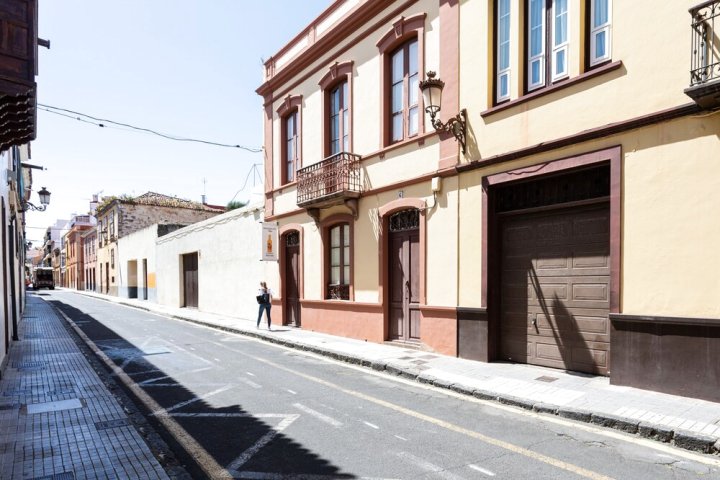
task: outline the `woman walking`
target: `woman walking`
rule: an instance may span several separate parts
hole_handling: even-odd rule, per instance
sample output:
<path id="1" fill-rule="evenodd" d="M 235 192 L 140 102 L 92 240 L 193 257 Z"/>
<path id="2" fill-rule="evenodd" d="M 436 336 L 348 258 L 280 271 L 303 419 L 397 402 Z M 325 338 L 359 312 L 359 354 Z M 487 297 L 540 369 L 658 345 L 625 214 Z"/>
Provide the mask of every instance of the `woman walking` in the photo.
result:
<path id="1" fill-rule="evenodd" d="M 267 285 L 265 281 L 261 281 L 257 296 L 257 300 L 259 304 L 259 311 L 256 326 L 258 329 L 262 318 L 263 311 L 266 311 L 267 318 L 268 330 L 271 330 L 271 311 L 272 291 Z"/>

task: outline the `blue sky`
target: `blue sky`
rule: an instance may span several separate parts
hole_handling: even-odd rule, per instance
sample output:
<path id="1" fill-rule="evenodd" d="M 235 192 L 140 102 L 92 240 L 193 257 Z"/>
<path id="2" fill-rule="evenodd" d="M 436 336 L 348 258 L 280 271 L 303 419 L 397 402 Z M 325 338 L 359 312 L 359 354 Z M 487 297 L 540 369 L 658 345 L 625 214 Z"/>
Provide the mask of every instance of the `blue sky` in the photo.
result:
<path id="1" fill-rule="evenodd" d="M 262 100 L 254 91 L 262 82 L 262 60 L 274 54 L 332 3 L 328 0 L 274 0 L 259 2 L 246 0 L 39 0 L 39 37 L 51 40 L 51 49 L 39 48 L 38 102 L 174 135 L 258 148 L 262 145 Z M 43 185 L 53 193 L 47 212 L 29 212 L 27 223 L 27 238 L 35 243 L 56 219 L 86 213 L 93 192 L 103 195 L 140 194 L 151 191 L 199 201 L 205 192 L 208 203 L 224 205 L 240 190 L 253 164 L 262 163 L 262 154 L 200 144 L 169 141 L 156 136 L 112 128 L 102 128 L 39 110 L 37 140 L 32 143 L 32 163 L 47 168 L 43 171 L 34 170 L 33 203 L 39 204 L 36 193 Z M 253 174 L 245 188 L 236 199 L 249 201 L 253 187 Z M 256 190 L 261 190 L 260 181 L 255 177 Z"/>

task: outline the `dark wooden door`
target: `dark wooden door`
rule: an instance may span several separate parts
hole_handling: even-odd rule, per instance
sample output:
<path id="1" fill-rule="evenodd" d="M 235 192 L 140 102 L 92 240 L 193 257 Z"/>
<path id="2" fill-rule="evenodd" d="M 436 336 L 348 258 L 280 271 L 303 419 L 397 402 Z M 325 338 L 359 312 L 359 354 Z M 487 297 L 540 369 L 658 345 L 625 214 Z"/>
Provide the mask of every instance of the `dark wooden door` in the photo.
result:
<path id="1" fill-rule="evenodd" d="M 198 257 L 197 252 L 183 255 L 183 274 L 184 296 L 184 307 L 189 307 L 198 308 Z"/>
<path id="2" fill-rule="evenodd" d="M 147 301 L 148 297 L 148 276 L 147 263 L 147 259 L 143 259 L 142 265 L 143 265 L 143 286 L 142 299 Z"/>
<path id="3" fill-rule="evenodd" d="M 419 286 L 420 288 L 419 267 L 420 250 L 419 245 L 419 228 L 412 228 L 393 232 L 391 224 L 389 243 L 389 340 L 420 341 L 420 333 Z"/>
<path id="4" fill-rule="evenodd" d="M 595 207 L 559 210 L 544 213 L 508 216 L 502 222 L 500 353 L 501 359 L 597 374 L 607 374 L 610 343 L 609 320 L 609 209 L 605 203 Z"/>
<path id="5" fill-rule="evenodd" d="M 299 286 L 300 274 L 299 268 L 300 262 L 299 232 L 291 232 L 285 236 L 285 270 L 284 274 L 285 284 L 285 310 L 284 315 L 286 320 L 286 324 L 299 327 L 301 323 L 300 316 L 300 290 Z"/>

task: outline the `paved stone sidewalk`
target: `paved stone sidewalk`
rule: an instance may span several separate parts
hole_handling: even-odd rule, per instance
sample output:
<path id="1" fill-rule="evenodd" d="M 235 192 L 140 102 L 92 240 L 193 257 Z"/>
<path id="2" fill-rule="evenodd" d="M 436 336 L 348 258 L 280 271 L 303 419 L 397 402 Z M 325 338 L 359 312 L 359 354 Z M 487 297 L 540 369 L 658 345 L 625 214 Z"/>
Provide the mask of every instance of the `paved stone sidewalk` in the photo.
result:
<path id="1" fill-rule="evenodd" d="M 16 479 L 55 480 L 90 479 L 168 479 L 167 475 L 135 428 L 122 407 L 88 362 L 51 306 L 35 295 L 28 295 L 26 312 L 19 327 L 19 341 L 14 342 L 0 382 L 0 477 L 4 480 Z"/>
<path id="2" fill-rule="evenodd" d="M 706 401 L 633 388 L 610 385 L 609 378 L 521 364 L 476 362 L 438 354 L 328 335 L 301 329 L 274 326 L 272 332 L 256 329 L 254 320 L 228 317 L 182 308 L 173 308 L 145 301 L 113 297 L 85 292 L 81 293 L 179 319 L 256 337 L 290 347 L 306 350 L 347 362 L 358 364 L 481 398 L 536 411 L 613 428 L 659 441 L 671 443 L 682 448 L 716 455 L 720 454 L 720 404 Z"/>

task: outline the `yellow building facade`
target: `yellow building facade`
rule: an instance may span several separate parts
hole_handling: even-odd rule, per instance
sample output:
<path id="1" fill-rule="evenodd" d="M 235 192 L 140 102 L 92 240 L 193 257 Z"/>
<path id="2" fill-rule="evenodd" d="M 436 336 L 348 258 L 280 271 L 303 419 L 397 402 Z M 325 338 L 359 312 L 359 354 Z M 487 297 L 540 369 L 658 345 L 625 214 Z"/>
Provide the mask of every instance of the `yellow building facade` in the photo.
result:
<path id="1" fill-rule="evenodd" d="M 278 222 L 281 245 L 276 284 L 282 323 L 377 342 L 389 341 L 480 361 L 510 361 L 610 376 L 611 382 L 716 400 L 720 368 L 720 318 L 717 246 L 720 242 L 720 115 L 716 112 L 720 79 L 717 36 L 710 29 L 720 10 L 719 2 L 622 2 L 610 0 L 430 0 L 383 2 L 339 0 L 265 64 L 265 81 L 257 92 L 265 98 L 266 220 Z M 439 118 L 447 125 L 457 115 L 456 133 L 435 129 L 419 89 L 431 70 L 444 82 Z M 638 22 L 652 8 L 652 22 Z"/>

